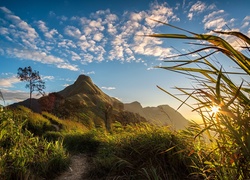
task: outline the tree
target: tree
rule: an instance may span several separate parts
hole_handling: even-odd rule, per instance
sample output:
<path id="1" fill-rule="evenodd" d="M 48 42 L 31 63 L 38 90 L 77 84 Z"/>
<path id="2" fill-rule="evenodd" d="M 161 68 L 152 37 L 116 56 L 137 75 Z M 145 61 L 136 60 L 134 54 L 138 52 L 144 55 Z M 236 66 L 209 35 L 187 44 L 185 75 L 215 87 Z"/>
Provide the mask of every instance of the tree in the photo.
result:
<path id="1" fill-rule="evenodd" d="M 39 71 L 33 70 L 32 69 L 29 65 L 28 67 L 22 68 L 18 68 L 17 76 L 20 80 L 21 81 L 26 81 L 28 82 L 25 87 L 28 88 L 29 88 L 30 94 L 30 107 L 31 109 L 32 99 L 32 94 L 34 91 L 38 91 L 38 94 L 42 94 L 43 95 L 45 94 L 43 90 L 45 89 L 45 82 L 43 81 L 42 80 L 39 74 Z"/>

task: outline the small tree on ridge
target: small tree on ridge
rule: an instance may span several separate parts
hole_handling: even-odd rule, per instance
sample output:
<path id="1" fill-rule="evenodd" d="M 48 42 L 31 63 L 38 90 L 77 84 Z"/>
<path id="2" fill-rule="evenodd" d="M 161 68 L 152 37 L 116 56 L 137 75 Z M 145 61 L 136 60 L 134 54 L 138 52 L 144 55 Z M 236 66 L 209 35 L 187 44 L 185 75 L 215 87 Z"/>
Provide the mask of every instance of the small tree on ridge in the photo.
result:
<path id="1" fill-rule="evenodd" d="M 44 95 L 45 83 L 41 78 L 39 74 L 39 71 L 33 70 L 32 69 L 29 65 L 28 67 L 22 68 L 18 68 L 17 76 L 20 80 L 21 81 L 26 81 L 28 82 L 25 87 L 28 88 L 29 88 L 30 96 L 30 107 L 31 109 L 31 105 L 32 99 L 31 101 L 32 95 L 32 94 L 34 91 L 38 91 L 38 94 L 40 94 Z"/>

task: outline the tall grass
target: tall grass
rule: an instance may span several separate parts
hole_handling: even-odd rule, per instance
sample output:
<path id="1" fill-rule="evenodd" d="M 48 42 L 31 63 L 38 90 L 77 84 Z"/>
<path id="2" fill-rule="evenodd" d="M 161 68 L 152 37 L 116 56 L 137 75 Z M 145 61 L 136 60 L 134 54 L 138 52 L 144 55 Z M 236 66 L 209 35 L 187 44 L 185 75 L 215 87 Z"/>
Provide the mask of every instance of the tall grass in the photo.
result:
<path id="1" fill-rule="evenodd" d="M 32 179 L 53 177 L 54 175 L 68 167 L 69 162 L 68 155 L 63 147 L 62 141 L 48 142 L 44 139 L 37 136 L 36 137 L 29 131 L 25 127 L 26 122 L 27 120 L 20 116 L 16 116 L 15 112 L 6 110 L 0 112 L 0 179 L 6 180 L 9 179 Z"/>
<path id="2" fill-rule="evenodd" d="M 128 125 L 123 128 L 119 126 L 119 131 L 114 130 L 118 133 L 108 134 L 101 134 L 97 133 L 96 135 L 100 141 L 100 147 L 97 154 L 94 159 L 93 168 L 89 175 L 93 178 L 102 179 L 177 179 L 193 178 L 189 176 L 195 169 L 191 167 L 192 163 L 193 155 L 189 155 L 190 149 L 187 141 L 175 132 L 171 132 L 168 128 L 164 127 L 153 126 L 145 123 L 141 124 L 133 125 Z"/>
<path id="3" fill-rule="evenodd" d="M 61 119 L 47 112 L 42 112 L 42 116 L 49 120 L 51 123 L 58 126 L 60 131 L 65 133 L 70 132 L 82 133 L 88 131 L 88 128 L 82 123 L 67 119 Z"/>
<path id="4" fill-rule="evenodd" d="M 189 53 L 178 55 L 176 60 L 168 61 L 164 61 L 167 63 L 175 63 L 173 65 L 157 67 L 183 74 L 187 76 L 196 82 L 192 88 L 182 87 L 176 87 L 176 89 L 188 97 L 183 100 L 175 95 L 159 87 L 163 91 L 180 101 L 182 105 L 188 105 L 193 111 L 197 111 L 203 121 L 200 132 L 194 136 L 198 137 L 202 134 L 206 133 L 210 143 L 207 156 L 200 157 L 201 163 L 197 167 L 197 173 L 202 174 L 205 179 L 250 179 L 250 113 L 250 83 L 249 79 L 250 71 L 250 62 L 249 51 L 250 39 L 244 34 L 240 32 L 230 31 L 213 31 L 209 34 L 199 34 L 192 32 L 162 22 L 156 21 L 186 33 L 182 34 L 153 34 L 147 36 L 157 38 L 167 38 L 184 39 L 196 41 L 189 43 L 200 48 Z M 214 61 L 216 53 L 221 53 L 226 57 L 228 61 L 232 61 L 236 67 L 234 72 L 229 72 L 224 65 Z M 228 36 L 235 38 L 235 42 L 238 42 L 239 47 L 232 46 L 228 40 Z M 188 59 L 191 54 L 199 57 L 195 59 Z M 178 58 L 186 56 L 188 60 L 181 60 Z M 190 99 L 195 100 L 195 105 L 190 104 Z M 213 108 L 217 108 L 219 112 L 212 112 Z M 197 155 L 201 151 L 196 151 Z"/>

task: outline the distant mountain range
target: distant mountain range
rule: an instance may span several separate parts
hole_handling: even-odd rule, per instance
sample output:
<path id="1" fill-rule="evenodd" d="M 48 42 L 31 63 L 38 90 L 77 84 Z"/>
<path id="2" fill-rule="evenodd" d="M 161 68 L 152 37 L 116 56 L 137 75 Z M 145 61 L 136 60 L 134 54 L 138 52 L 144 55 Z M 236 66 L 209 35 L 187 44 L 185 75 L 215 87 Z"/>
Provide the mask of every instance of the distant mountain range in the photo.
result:
<path id="1" fill-rule="evenodd" d="M 115 98 L 111 97 L 106 94 L 97 86 L 92 82 L 91 78 L 85 75 L 80 75 L 74 83 L 61 91 L 52 93 L 39 99 L 32 99 L 32 110 L 36 112 L 47 111 L 56 115 L 62 118 L 74 119 L 83 123 L 87 126 L 91 127 L 96 126 L 94 127 L 104 126 L 109 130 L 111 122 L 118 121 L 122 124 L 142 122 L 146 122 L 147 121 L 159 125 L 170 125 L 174 129 L 182 129 L 188 124 L 188 120 L 186 120 L 183 116 L 168 105 L 161 105 L 157 107 L 147 107 L 143 108 L 139 102 L 136 102 L 124 104 Z M 9 106 L 15 107 L 21 105 L 29 107 L 29 99 L 18 103 L 13 104 Z"/>
<path id="2" fill-rule="evenodd" d="M 157 125 L 164 126 L 168 125 L 175 129 L 175 130 L 182 129 L 187 126 L 189 121 L 183 117 L 180 113 L 175 110 L 168 105 L 160 105 L 156 107 L 145 107 L 143 108 L 139 102 L 135 101 L 135 102 L 124 104 L 124 110 L 136 113 L 143 117 L 148 121 L 153 123 Z"/>

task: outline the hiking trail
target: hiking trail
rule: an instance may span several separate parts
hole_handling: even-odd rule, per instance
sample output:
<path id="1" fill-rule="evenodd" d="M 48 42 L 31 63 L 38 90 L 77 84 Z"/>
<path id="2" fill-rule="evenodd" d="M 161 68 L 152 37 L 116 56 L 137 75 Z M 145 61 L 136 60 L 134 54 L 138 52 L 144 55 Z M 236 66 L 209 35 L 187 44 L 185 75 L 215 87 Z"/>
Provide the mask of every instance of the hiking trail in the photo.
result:
<path id="1" fill-rule="evenodd" d="M 87 159 L 88 159 L 86 155 L 82 154 L 76 154 L 78 155 L 73 155 L 70 157 L 71 163 L 68 169 L 69 170 L 67 170 L 59 175 L 59 176 L 54 179 L 55 180 L 87 180 L 87 178 L 85 177 L 88 170 L 88 164 Z"/>

